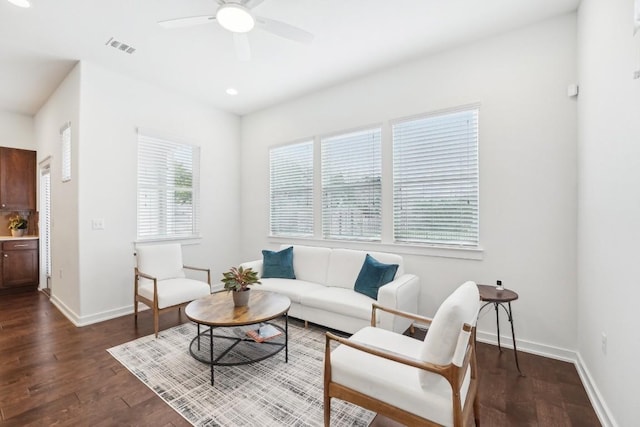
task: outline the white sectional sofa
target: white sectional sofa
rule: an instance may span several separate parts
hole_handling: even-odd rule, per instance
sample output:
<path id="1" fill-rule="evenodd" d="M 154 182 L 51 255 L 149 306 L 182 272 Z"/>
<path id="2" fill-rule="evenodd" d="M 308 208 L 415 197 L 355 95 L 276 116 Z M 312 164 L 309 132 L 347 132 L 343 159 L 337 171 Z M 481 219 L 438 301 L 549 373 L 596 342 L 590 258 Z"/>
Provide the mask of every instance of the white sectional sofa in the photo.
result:
<path id="1" fill-rule="evenodd" d="M 372 305 L 376 300 L 364 294 L 354 291 L 354 285 L 362 267 L 367 254 L 384 264 L 399 264 L 393 280 L 379 288 L 377 300 L 379 304 L 400 310 L 416 313 L 420 289 L 419 278 L 412 274 L 404 273 L 402 256 L 388 253 L 293 245 L 293 267 L 296 279 L 270 278 L 262 278 L 264 261 L 260 260 L 243 263 L 244 268 L 250 267 L 260 275 L 262 284 L 253 286 L 257 289 L 284 294 L 291 299 L 290 316 L 349 333 L 353 333 L 370 324 Z M 402 333 L 411 325 L 409 320 L 382 312 L 378 320 L 380 328 Z M 282 245 L 280 249 L 286 249 L 292 245 Z"/>

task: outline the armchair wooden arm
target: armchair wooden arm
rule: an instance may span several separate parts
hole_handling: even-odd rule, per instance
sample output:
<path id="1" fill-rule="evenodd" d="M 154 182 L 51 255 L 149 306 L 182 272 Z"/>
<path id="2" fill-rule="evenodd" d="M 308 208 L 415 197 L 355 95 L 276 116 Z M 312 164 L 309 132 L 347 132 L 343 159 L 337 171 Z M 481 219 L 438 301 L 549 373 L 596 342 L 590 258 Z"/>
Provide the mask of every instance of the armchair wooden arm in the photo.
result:
<path id="1" fill-rule="evenodd" d="M 329 332 L 326 332 L 325 352 L 326 350 L 325 359 L 330 361 L 330 343 L 332 340 L 355 349 L 361 351 L 389 360 L 400 363 L 431 372 L 444 376 L 451 365 L 438 365 L 413 358 L 377 347 L 371 345 L 355 342 L 348 339 L 337 336 Z"/>
<path id="2" fill-rule="evenodd" d="M 135 270 L 136 278 L 142 277 L 147 279 L 156 281 L 157 279 L 157 278 L 142 272 L 136 267 Z"/>
<path id="3" fill-rule="evenodd" d="M 191 266 L 183 265 L 183 268 L 191 270 L 198 271 L 206 272 L 207 274 L 207 282 L 210 286 L 211 284 L 211 276 L 210 269 L 206 268 L 202 268 Z"/>
<path id="4" fill-rule="evenodd" d="M 377 326 L 376 311 L 377 310 L 385 311 L 392 314 L 400 316 L 428 325 L 431 325 L 432 319 L 412 313 L 407 312 L 394 309 L 382 306 L 376 303 L 372 303 L 372 307 L 371 326 Z"/>

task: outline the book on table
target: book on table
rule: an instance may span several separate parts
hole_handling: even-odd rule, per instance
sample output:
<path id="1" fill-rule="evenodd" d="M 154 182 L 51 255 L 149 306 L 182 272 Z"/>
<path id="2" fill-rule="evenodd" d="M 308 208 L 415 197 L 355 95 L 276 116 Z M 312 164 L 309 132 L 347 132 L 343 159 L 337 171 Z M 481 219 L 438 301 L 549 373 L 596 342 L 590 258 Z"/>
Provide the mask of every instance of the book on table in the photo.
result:
<path id="1" fill-rule="evenodd" d="M 254 330 L 253 329 L 246 332 L 247 335 L 257 342 L 263 342 L 274 338 L 280 335 L 282 335 L 282 331 L 270 324 L 264 324 L 266 325 L 261 325 L 258 329 Z"/>

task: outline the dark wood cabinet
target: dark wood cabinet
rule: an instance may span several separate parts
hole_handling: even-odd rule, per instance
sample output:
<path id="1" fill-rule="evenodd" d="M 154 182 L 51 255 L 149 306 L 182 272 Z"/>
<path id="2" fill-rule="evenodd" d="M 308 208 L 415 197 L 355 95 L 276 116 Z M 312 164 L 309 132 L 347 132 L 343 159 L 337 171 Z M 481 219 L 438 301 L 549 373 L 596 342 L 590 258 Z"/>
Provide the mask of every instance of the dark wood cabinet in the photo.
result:
<path id="1" fill-rule="evenodd" d="M 36 207 L 36 152 L 34 151 L 10 148 L 6 147 L 0 147 L 0 210 L 28 211 L 27 210 L 35 211 Z"/>
<path id="2" fill-rule="evenodd" d="M 39 262 L 38 239 L 21 239 L 2 242 L 2 250 L 0 258 L 1 264 L 0 290 L 8 291 L 13 290 L 36 290 L 39 282 Z"/>

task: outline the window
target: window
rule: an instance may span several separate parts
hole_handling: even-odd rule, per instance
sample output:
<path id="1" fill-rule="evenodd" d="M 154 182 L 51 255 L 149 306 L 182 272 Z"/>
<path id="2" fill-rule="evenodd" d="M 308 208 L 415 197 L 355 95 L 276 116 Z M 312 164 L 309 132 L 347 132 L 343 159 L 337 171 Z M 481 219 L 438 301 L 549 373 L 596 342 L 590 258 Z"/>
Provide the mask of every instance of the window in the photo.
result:
<path id="1" fill-rule="evenodd" d="M 138 239 L 143 240 L 198 237 L 199 230 L 199 147 L 139 134 L 138 139 L 138 197 L 137 228 Z"/>
<path id="2" fill-rule="evenodd" d="M 280 147 L 272 148 L 270 152 L 270 232 L 272 236 L 287 236 L 308 237 L 313 235 L 313 140 Z"/>
<path id="3" fill-rule="evenodd" d="M 67 122 L 60 130 L 61 138 L 61 150 L 62 154 L 61 177 L 62 182 L 66 182 L 71 180 L 71 123 Z"/>
<path id="4" fill-rule="evenodd" d="M 322 224 L 324 238 L 362 240 L 380 240 L 381 232 L 381 128 L 375 128 L 338 135 L 321 139 L 322 165 Z"/>
<path id="5" fill-rule="evenodd" d="M 392 126 L 393 150 L 393 188 L 394 238 L 398 242 L 477 246 L 479 241 L 478 182 L 478 108 L 474 106 L 466 109 L 441 113 L 395 122 Z"/>

